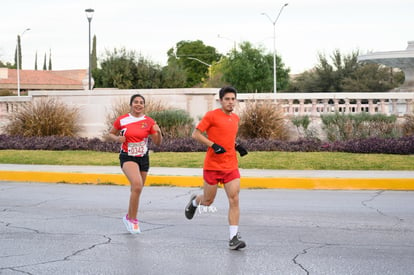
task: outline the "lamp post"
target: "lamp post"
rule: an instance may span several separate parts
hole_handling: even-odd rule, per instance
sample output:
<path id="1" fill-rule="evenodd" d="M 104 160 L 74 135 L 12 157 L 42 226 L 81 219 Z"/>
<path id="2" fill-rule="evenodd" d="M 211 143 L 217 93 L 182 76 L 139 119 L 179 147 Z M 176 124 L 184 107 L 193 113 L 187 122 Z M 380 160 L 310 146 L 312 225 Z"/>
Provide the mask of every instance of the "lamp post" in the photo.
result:
<path id="1" fill-rule="evenodd" d="M 208 66 L 209 74 L 210 80 L 211 78 L 211 67 L 212 65 L 205 62 L 197 58 L 191 57 L 186 57 L 186 58 L 197 61 L 198 62 L 207 66 Z"/>
<path id="2" fill-rule="evenodd" d="M 277 91 L 276 84 L 276 33 L 275 29 L 276 30 L 275 26 L 278 19 L 282 11 L 288 4 L 289 3 L 285 3 L 281 8 L 275 20 L 273 21 L 268 14 L 264 13 L 261 14 L 264 15 L 270 20 L 270 21 L 273 25 L 273 65 L 274 73 L 273 71 L 274 85 L 274 93 L 278 92 Z"/>
<path id="3" fill-rule="evenodd" d="M 236 41 L 230 38 L 223 36 L 219 34 L 216 36 L 219 38 L 226 39 L 233 42 L 233 48 L 235 52 L 236 49 Z"/>
<path id="4" fill-rule="evenodd" d="M 91 52 L 91 23 L 94 11 L 94 9 L 88 8 L 90 9 L 85 9 L 87 20 L 88 18 L 89 28 L 89 41 L 88 39 L 89 49 L 88 53 L 89 61 L 88 78 L 88 86 L 90 91 L 91 89 Z"/>
<path id="5" fill-rule="evenodd" d="M 20 67 L 21 69 L 20 62 L 20 53 L 21 53 L 19 45 L 19 37 L 21 38 L 24 34 L 25 32 L 30 30 L 30 28 L 26 28 L 17 39 L 16 53 L 16 57 L 17 77 L 17 93 L 19 97 L 20 95 Z"/>

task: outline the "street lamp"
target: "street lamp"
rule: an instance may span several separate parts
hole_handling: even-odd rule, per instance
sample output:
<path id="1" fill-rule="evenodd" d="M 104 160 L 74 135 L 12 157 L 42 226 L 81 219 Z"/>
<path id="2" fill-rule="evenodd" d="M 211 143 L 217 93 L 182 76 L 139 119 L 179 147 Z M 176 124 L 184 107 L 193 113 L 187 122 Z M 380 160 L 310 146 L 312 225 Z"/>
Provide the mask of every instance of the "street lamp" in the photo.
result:
<path id="1" fill-rule="evenodd" d="M 223 36 L 219 34 L 216 36 L 219 38 L 226 39 L 230 41 L 232 41 L 234 46 L 233 45 L 234 52 L 236 49 L 236 41 L 230 38 Z"/>
<path id="2" fill-rule="evenodd" d="M 17 37 L 16 55 L 17 77 L 17 93 L 19 97 L 20 95 L 20 72 L 19 72 L 21 67 L 20 64 L 20 52 L 21 52 L 19 48 L 19 37 L 21 38 L 23 36 L 25 32 L 30 30 L 30 28 L 27 28 L 22 32 L 20 36 Z"/>
<path id="3" fill-rule="evenodd" d="M 278 92 L 277 91 L 276 84 L 276 35 L 275 26 L 278 19 L 282 11 L 288 4 L 289 3 L 285 3 L 281 8 L 275 20 L 273 21 L 268 14 L 264 13 L 261 14 L 264 15 L 270 20 L 270 21 L 273 25 L 273 67 L 274 71 L 273 75 L 274 81 L 274 93 Z"/>
<path id="4" fill-rule="evenodd" d="M 208 66 L 210 80 L 211 78 L 211 67 L 212 65 L 199 59 L 198 58 L 185 56 L 186 58 L 197 61 L 198 62 L 207 66 Z"/>
<path id="5" fill-rule="evenodd" d="M 91 23 L 94 11 L 94 9 L 88 8 L 90 9 L 85 9 L 87 20 L 88 18 L 89 26 L 89 49 L 88 53 L 89 61 L 88 78 L 88 86 L 90 91 L 91 89 L 91 57 Z"/>

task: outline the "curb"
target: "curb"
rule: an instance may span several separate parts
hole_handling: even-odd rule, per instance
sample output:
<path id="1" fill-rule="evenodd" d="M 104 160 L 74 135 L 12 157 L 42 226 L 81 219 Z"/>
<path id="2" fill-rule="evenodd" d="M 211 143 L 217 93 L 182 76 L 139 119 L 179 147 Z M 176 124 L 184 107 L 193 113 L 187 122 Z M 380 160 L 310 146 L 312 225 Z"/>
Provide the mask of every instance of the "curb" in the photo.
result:
<path id="1" fill-rule="evenodd" d="M 276 177 L 271 178 L 247 177 L 241 177 L 241 188 L 248 189 L 304 189 L 351 190 L 414 190 L 414 178 L 315 178 L 303 178 L 299 177 L 293 178 Z M 129 183 L 123 174 L 104 174 L 82 173 L 49 172 L 23 171 L 0 171 L 0 181 L 40 182 L 53 183 L 88 184 L 107 185 L 129 185 Z M 146 186 L 163 186 L 186 187 L 202 187 L 203 183 L 201 176 L 167 176 L 147 175 Z"/>

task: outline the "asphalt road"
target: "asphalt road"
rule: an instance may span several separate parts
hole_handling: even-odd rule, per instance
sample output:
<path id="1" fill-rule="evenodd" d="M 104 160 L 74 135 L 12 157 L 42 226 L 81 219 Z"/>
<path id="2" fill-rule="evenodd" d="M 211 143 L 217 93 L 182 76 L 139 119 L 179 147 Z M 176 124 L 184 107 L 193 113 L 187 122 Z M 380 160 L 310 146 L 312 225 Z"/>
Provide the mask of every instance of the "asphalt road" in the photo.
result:
<path id="1" fill-rule="evenodd" d="M 349 191 L 329 190 L 241 189 L 241 206 L 240 232 L 247 245 L 244 250 L 231 252 L 228 248 L 227 202 L 224 191 L 219 190 L 215 204 L 218 212 L 197 214 L 192 221 L 184 219 L 184 208 L 191 194 L 201 192 L 199 188 L 155 187 L 146 187 L 142 196 L 140 214 L 142 234 L 133 236 L 127 232 L 121 220 L 126 211 L 129 193 L 128 186 L 80 185 L 12 182 L 2 181 L 0 185 L 0 274 L 216 274 L 414 274 L 414 191 Z"/>

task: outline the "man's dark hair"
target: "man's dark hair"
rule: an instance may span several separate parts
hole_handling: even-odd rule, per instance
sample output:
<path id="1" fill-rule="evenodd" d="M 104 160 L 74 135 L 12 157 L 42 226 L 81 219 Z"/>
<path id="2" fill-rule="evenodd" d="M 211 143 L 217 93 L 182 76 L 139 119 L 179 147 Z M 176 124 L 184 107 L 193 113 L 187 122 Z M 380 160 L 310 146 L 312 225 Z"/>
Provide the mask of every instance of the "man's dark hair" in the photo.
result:
<path id="1" fill-rule="evenodd" d="M 136 97 L 139 97 L 143 99 L 145 105 L 145 99 L 142 95 L 138 94 L 135 94 L 131 96 L 130 100 L 130 104 L 129 105 L 131 106 L 133 102 Z"/>
<path id="2" fill-rule="evenodd" d="M 219 97 L 221 101 L 225 95 L 225 94 L 229 93 L 233 93 L 236 97 L 237 95 L 237 91 L 234 87 L 230 86 L 226 86 L 222 87 L 219 91 Z"/>

